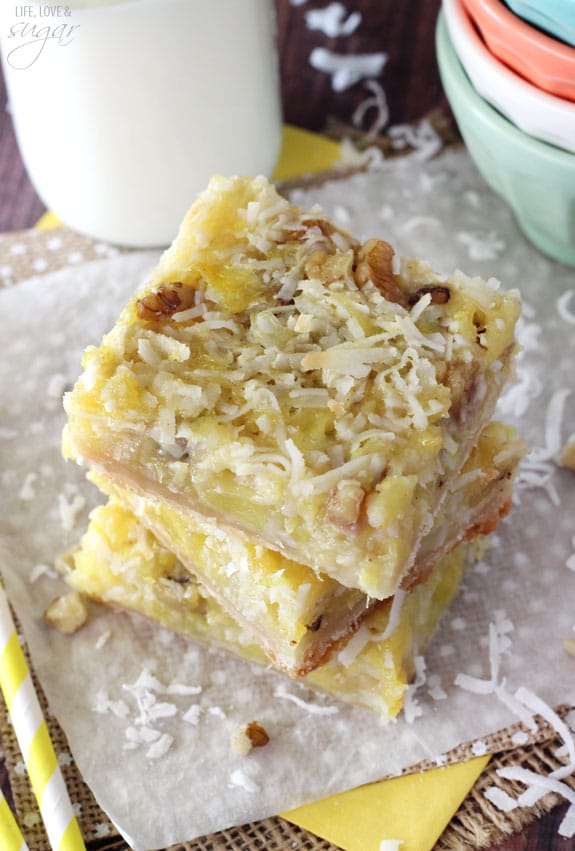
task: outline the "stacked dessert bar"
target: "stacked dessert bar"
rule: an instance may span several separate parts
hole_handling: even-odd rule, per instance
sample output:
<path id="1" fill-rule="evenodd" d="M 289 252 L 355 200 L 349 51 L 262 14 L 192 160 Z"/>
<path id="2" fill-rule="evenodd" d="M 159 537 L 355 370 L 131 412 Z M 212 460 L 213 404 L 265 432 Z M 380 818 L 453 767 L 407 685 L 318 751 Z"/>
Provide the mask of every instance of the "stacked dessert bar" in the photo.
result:
<path id="1" fill-rule="evenodd" d="M 510 505 L 513 477 L 524 446 L 513 430 L 491 420 L 496 401 L 510 373 L 515 348 L 514 328 L 520 309 L 517 294 L 500 292 L 497 282 L 463 276 L 439 277 L 424 262 L 398 259 L 387 242 L 375 239 L 361 244 L 314 209 L 307 212 L 289 204 L 264 178 L 215 178 L 190 209 L 172 246 L 166 251 L 144 289 L 134 296 L 100 346 L 85 351 L 82 374 L 65 401 L 68 416 L 63 453 L 90 467 L 90 477 L 109 500 L 95 511 L 79 547 L 67 560 L 68 582 L 93 598 L 140 612 L 175 630 L 277 668 L 348 701 L 369 707 L 385 719 L 397 715 L 419 654 L 455 591 L 469 557 L 470 541 L 493 530 Z"/>

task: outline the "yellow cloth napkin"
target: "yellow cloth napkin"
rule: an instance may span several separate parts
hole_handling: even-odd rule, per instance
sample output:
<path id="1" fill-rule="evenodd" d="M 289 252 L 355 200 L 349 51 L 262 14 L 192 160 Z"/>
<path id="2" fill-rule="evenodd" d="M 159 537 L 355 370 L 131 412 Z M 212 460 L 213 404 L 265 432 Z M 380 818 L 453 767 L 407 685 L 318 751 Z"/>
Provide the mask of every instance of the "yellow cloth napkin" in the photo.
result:
<path id="1" fill-rule="evenodd" d="M 338 845 L 346 851 L 379 851 L 383 839 L 401 840 L 400 851 L 430 851 L 488 762 L 490 757 L 480 757 L 465 763 L 371 784 L 282 814 L 284 818 Z M 274 181 L 284 181 L 329 169 L 342 157 L 339 143 L 317 134 L 285 124 L 280 155 L 273 176 Z M 47 211 L 37 224 L 37 229 L 55 228 L 61 223 L 53 213 Z"/>
<path id="2" fill-rule="evenodd" d="M 282 814 L 282 817 L 349 851 L 380 851 L 382 840 L 399 840 L 399 851 L 430 851 L 489 761 L 488 755 L 446 767 L 399 777 L 361 787 Z"/>

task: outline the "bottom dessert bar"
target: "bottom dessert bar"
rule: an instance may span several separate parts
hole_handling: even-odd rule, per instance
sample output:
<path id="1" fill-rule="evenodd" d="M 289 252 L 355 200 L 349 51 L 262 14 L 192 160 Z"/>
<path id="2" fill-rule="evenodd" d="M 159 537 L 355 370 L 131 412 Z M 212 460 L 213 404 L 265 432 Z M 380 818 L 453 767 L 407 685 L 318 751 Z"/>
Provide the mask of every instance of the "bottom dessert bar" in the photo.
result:
<path id="1" fill-rule="evenodd" d="M 138 519 L 199 581 L 206 590 L 266 653 L 274 666 L 293 676 L 303 676 L 321 665 L 333 650 L 351 636 L 377 601 L 368 599 L 362 592 L 344 587 L 331 578 L 316 575 L 310 568 L 287 559 L 279 553 L 252 542 L 236 531 L 225 527 L 213 519 L 176 510 L 171 504 L 150 499 L 91 472 L 90 478 L 106 495 L 114 498 L 136 515 Z M 482 433 L 479 441 L 448 497 L 436 524 L 422 542 L 418 559 L 404 586 L 408 588 L 424 580 L 437 560 L 463 540 L 492 531 L 511 503 L 513 476 L 524 447 L 514 430 L 499 423 L 491 423 Z"/>
<path id="2" fill-rule="evenodd" d="M 162 546 L 131 512 L 114 498 L 106 504 L 93 510 L 89 526 L 78 548 L 60 560 L 60 567 L 72 587 L 98 601 L 142 614 L 173 631 L 221 648 L 247 660 L 269 665 L 266 655 L 234 620 L 229 617 L 171 551 Z M 456 593 L 465 568 L 472 560 L 470 545 L 461 545 L 437 562 L 426 579 L 411 590 L 381 603 L 367 615 L 360 629 L 344 647 L 334 652 L 328 661 L 302 680 L 311 687 L 332 694 L 338 699 L 372 710 L 384 721 L 392 719 L 401 709 L 406 691 L 415 673 L 416 657 L 420 655 L 436 627 L 442 613 Z"/>

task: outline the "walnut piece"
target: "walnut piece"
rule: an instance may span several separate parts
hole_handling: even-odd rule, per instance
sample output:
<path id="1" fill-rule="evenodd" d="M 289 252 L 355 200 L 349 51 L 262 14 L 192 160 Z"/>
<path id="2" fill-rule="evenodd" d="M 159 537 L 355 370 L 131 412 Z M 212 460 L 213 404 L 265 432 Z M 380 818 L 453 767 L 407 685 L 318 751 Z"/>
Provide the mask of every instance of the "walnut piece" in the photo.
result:
<path id="1" fill-rule="evenodd" d="M 365 495 L 365 491 L 358 481 L 350 479 L 342 479 L 337 484 L 332 491 L 328 499 L 326 513 L 330 522 L 337 526 L 344 528 L 349 528 L 354 526 L 358 521 L 362 505 Z"/>
<path id="2" fill-rule="evenodd" d="M 431 296 L 431 304 L 445 304 L 450 300 L 451 292 L 447 286 L 437 285 L 425 285 L 409 296 L 409 304 L 413 305 L 417 303 L 419 299 L 428 294 Z"/>
<path id="3" fill-rule="evenodd" d="M 262 747 L 266 745 L 269 741 L 269 737 L 265 729 L 256 721 L 252 721 L 247 724 L 243 725 L 235 730 L 230 737 L 230 742 L 233 753 L 238 756 L 245 756 L 250 753 L 253 748 Z"/>
<path id="4" fill-rule="evenodd" d="M 362 245 L 358 253 L 358 264 L 355 271 L 355 280 L 358 287 L 362 287 L 370 280 L 387 300 L 401 305 L 406 308 L 409 306 L 409 298 L 407 293 L 401 289 L 393 272 L 393 263 L 394 251 L 391 245 L 382 240 L 372 239 Z"/>
<path id="5" fill-rule="evenodd" d="M 564 639 L 563 646 L 567 653 L 575 657 L 575 639 L 571 638 Z"/>
<path id="6" fill-rule="evenodd" d="M 175 282 L 158 287 L 157 291 L 149 293 L 143 298 L 137 301 L 137 312 L 140 319 L 152 321 L 170 320 L 175 313 L 192 308 L 195 302 L 195 289 L 180 282 Z"/>
<path id="7" fill-rule="evenodd" d="M 81 628 L 86 622 L 88 615 L 88 610 L 84 599 L 80 593 L 76 591 L 70 591 L 52 602 L 45 613 L 45 620 L 64 634 L 72 634 Z"/>

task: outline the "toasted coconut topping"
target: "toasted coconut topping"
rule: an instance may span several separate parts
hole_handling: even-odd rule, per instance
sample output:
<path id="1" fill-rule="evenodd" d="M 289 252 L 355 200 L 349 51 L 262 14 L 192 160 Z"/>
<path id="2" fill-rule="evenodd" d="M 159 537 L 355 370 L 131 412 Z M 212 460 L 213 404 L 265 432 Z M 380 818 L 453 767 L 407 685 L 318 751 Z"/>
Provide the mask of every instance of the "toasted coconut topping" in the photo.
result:
<path id="1" fill-rule="evenodd" d="M 507 373 L 519 303 L 515 294 L 500 294 L 496 280 L 482 281 L 456 272 L 447 280 L 434 274 L 426 262 L 399 259 L 385 240 L 370 240 L 363 245 L 330 222 L 316 208 L 306 212 L 287 203 L 264 178 L 215 178 L 189 213 L 178 238 L 162 258 L 151 282 L 127 308 L 100 348 L 86 352 L 83 377 L 65 403 L 71 416 L 70 434 L 79 426 L 89 432 L 88 442 L 111 430 L 123 439 L 111 442 L 114 462 L 147 465 L 168 490 L 187 492 L 216 511 L 231 480 L 238 493 L 221 511 L 243 528 L 243 503 L 283 507 L 268 523 L 253 514 L 249 524 L 292 554 L 318 517 L 326 520 L 328 542 L 351 527 L 360 538 L 374 518 L 391 514 L 378 490 L 384 470 L 410 484 L 417 474 L 418 488 L 405 537 L 414 540 L 438 505 L 434 484 L 445 462 L 454 469 L 463 462 L 491 385 L 501 384 Z M 317 568 L 331 566 L 338 576 L 352 571 L 353 549 L 335 545 L 336 553 L 317 554 Z M 340 499 L 338 482 L 353 478 L 364 493 Z M 393 546 L 384 557 L 392 564 L 409 556 Z M 376 576 L 362 577 L 362 590 L 375 591 Z M 126 435 L 133 436 L 137 449 L 127 447 Z M 377 587 L 377 596 L 393 589 Z"/>

